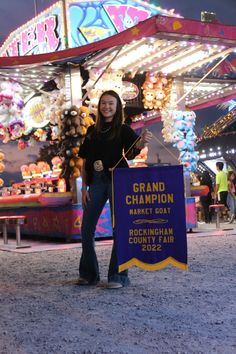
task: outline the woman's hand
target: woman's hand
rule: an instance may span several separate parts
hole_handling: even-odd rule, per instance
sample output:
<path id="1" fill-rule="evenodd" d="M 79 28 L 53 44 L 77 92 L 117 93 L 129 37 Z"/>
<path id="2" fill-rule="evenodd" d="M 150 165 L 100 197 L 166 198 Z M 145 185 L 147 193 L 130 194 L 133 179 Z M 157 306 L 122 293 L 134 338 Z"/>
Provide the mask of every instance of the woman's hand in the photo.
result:
<path id="1" fill-rule="evenodd" d="M 85 189 L 83 189 L 82 192 L 82 207 L 83 209 L 86 208 L 88 201 L 90 201 L 89 191 Z"/>
<path id="2" fill-rule="evenodd" d="M 141 137 L 138 142 L 137 142 L 135 147 L 139 149 L 143 149 L 150 141 L 151 140 L 153 135 L 152 132 L 147 129 L 144 129 L 146 130 L 142 133 Z"/>

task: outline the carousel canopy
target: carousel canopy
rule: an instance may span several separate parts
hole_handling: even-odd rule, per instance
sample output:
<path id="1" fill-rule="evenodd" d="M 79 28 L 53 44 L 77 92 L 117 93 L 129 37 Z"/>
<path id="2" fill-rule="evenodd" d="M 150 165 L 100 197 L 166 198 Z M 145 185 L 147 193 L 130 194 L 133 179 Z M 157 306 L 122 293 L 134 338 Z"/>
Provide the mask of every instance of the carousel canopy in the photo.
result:
<path id="1" fill-rule="evenodd" d="M 63 64 L 71 63 L 72 65 L 81 64 L 88 70 L 92 67 L 98 67 L 105 70 L 108 65 L 113 69 L 121 69 L 134 75 L 148 71 L 157 72 L 172 76 L 176 82 L 184 82 L 185 104 L 194 110 L 216 104 L 236 97 L 236 27 L 224 25 L 217 23 L 208 23 L 178 18 L 157 15 L 139 23 L 135 26 L 118 34 L 97 42 L 82 46 L 52 53 L 21 57 L 0 57 L 0 75 L 12 77 L 30 87 L 50 78 L 57 74 Z"/>

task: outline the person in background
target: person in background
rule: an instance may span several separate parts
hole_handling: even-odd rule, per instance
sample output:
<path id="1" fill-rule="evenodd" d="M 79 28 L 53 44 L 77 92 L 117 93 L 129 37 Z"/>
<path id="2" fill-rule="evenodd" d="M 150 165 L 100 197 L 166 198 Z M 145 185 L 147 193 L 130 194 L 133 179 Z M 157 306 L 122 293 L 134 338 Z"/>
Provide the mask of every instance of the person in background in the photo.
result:
<path id="1" fill-rule="evenodd" d="M 153 134 L 147 130 L 140 137 L 128 126 L 123 123 L 124 118 L 122 103 L 118 94 L 115 91 L 111 90 L 103 93 L 99 99 L 97 117 L 95 125 L 89 127 L 84 141 L 80 148 L 78 155 L 83 159 L 82 174 L 82 196 L 83 216 L 81 229 L 82 247 L 82 252 L 79 269 L 80 277 L 78 281 L 78 285 L 90 285 L 97 284 L 100 279 L 98 262 L 95 250 L 94 239 L 95 231 L 97 223 L 103 208 L 108 199 L 112 207 L 112 193 L 111 170 L 114 166 L 121 168 L 128 168 L 127 161 L 122 157 L 124 151 L 128 159 L 133 159 L 150 140 Z M 129 284 L 128 271 L 118 272 L 118 267 L 115 243 L 113 241 L 113 245 L 108 274 L 108 281 L 107 288 L 112 289 L 117 289 Z"/>
<path id="2" fill-rule="evenodd" d="M 201 196 L 200 199 L 201 204 L 203 209 L 205 222 L 208 223 L 212 222 L 211 221 L 211 213 L 209 207 L 212 203 L 212 191 L 213 193 L 212 181 L 210 175 L 208 171 L 204 171 L 200 179 L 200 184 L 208 186 L 209 190 L 208 194 L 205 196 Z"/>
<path id="3" fill-rule="evenodd" d="M 227 205 L 228 205 L 230 212 L 230 218 L 229 223 L 233 223 L 236 213 L 236 191 L 234 182 L 235 178 L 235 173 L 232 171 L 231 170 L 228 174 L 228 186 Z"/>
<path id="4" fill-rule="evenodd" d="M 197 220 L 199 224 L 203 224 L 202 211 L 202 206 L 199 195 L 196 197 L 195 198 L 195 202 L 196 210 Z M 195 186 L 199 186 L 200 184 L 200 175 L 196 173 L 193 173 L 192 176 L 192 185 Z"/>
<path id="5" fill-rule="evenodd" d="M 224 163 L 222 162 L 216 162 L 216 166 L 217 172 L 216 177 L 215 196 L 216 200 L 218 200 L 218 202 L 225 205 L 225 208 L 223 212 L 224 221 L 227 221 L 227 211 L 228 211 L 227 207 L 227 203 L 228 187 L 227 174 L 223 171 Z"/>

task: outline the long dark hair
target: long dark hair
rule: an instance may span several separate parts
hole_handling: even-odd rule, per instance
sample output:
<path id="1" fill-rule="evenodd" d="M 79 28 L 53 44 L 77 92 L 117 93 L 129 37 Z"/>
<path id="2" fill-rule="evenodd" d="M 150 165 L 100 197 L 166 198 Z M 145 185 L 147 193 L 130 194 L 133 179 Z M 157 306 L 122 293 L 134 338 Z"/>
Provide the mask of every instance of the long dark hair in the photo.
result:
<path id="1" fill-rule="evenodd" d="M 111 132 L 109 135 L 109 139 L 113 139 L 119 135 L 121 127 L 124 121 L 124 113 L 122 103 L 120 97 L 116 92 L 112 90 L 110 90 L 103 92 L 102 95 L 101 94 L 98 104 L 97 116 L 95 126 L 97 133 L 101 133 L 102 127 L 104 123 L 104 118 L 100 110 L 100 106 L 101 100 L 103 96 L 108 95 L 114 97 L 117 101 L 117 105 L 116 112 L 113 119 L 111 123 Z"/>
<path id="2" fill-rule="evenodd" d="M 204 171 L 202 174 L 201 179 L 201 185 L 206 185 L 208 186 L 210 191 L 212 191 L 212 180 L 208 171 Z"/>
<path id="3" fill-rule="evenodd" d="M 234 171 L 229 171 L 228 174 L 227 179 L 230 180 L 230 178 L 232 175 L 236 176 L 235 175 Z M 235 177 L 233 178 L 235 179 Z"/>

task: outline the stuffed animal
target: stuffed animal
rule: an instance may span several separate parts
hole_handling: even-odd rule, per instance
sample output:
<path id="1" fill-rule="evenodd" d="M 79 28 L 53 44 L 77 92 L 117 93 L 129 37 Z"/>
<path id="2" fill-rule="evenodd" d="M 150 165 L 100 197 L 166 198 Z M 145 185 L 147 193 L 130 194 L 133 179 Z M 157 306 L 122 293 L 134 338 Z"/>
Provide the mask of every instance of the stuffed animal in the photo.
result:
<path id="1" fill-rule="evenodd" d="M 4 127 L 8 126 L 9 122 L 9 107 L 4 103 L 0 103 L 0 122 Z"/>
<path id="2" fill-rule="evenodd" d="M 29 146 L 28 143 L 28 141 L 26 141 L 23 139 L 19 139 L 17 145 L 18 150 L 23 150 L 27 147 Z"/>
<path id="3" fill-rule="evenodd" d="M 154 108 L 155 109 L 161 109 L 163 105 L 163 101 L 165 97 L 165 93 L 163 89 L 161 88 L 156 88 L 155 91 Z"/>
<path id="4" fill-rule="evenodd" d="M 0 123 L 0 140 L 3 141 L 6 137 L 7 132 L 7 128 L 4 127 L 3 124 Z"/>
<path id="5" fill-rule="evenodd" d="M 58 125 L 52 126 L 51 124 L 50 128 L 51 126 L 51 140 L 58 140 L 60 139 L 60 135 L 61 133 L 60 129 Z"/>
<path id="6" fill-rule="evenodd" d="M 4 172 L 5 168 L 5 165 L 1 160 L 0 165 L 0 173 Z"/>
<path id="7" fill-rule="evenodd" d="M 30 179 L 31 177 L 31 173 L 30 169 L 28 165 L 22 165 L 20 169 L 21 169 L 22 178 L 25 179 Z"/>
<path id="8" fill-rule="evenodd" d="M 156 109 L 161 110 L 165 107 L 169 100 L 170 96 L 171 88 L 173 79 L 169 77 L 168 78 L 163 75 L 164 74 L 158 73 L 160 74 L 149 72 L 147 72 L 146 75 L 145 81 L 142 86 L 142 87 L 144 98 L 143 100 L 145 109 Z"/>
<path id="9" fill-rule="evenodd" d="M 23 121 L 21 120 L 15 120 L 9 125 L 9 129 L 11 136 L 12 140 L 14 140 L 20 138 L 23 134 L 25 129 L 25 125 Z"/>
<path id="10" fill-rule="evenodd" d="M 5 159 L 5 155 L 1 150 L 0 152 L 0 161 L 4 160 Z"/>
<path id="11" fill-rule="evenodd" d="M 88 127 L 94 124 L 94 120 L 90 117 L 90 112 L 89 108 L 85 106 L 81 106 L 79 109 L 79 113 L 82 118 L 82 125 L 85 127 L 86 131 L 84 132 L 84 136 L 86 134 L 87 130 Z"/>
<path id="12" fill-rule="evenodd" d="M 36 139 L 36 140 L 44 142 L 47 140 L 47 133 L 44 129 L 40 128 L 39 128 L 33 133 L 35 134 L 33 134 Z"/>
<path id="13" fill-rule="evenodd" d="M 63 111 L 62 119 L 63 123 L 62 135 L 62 139 L 64 139 L 67 137 L 80 137 L 84 135 L 84 131 L 82 123 L 82 117 L 80 116 L 80 112 L 78 108 L 79 107 L 73 106 L 72 107 Z"/>
<path id="14" fill-rule="evenodd" d="M 53 166 L 52 167 L 52 172 L 53 170 L 52 176 L 60 176 L 60 175 L 62 168 L 61 169 L 62 162 L 61 158 L 58 156 L 56 156 L 52 158 L 51 162 Z"/>
<path id="15" fill-rule="evenodd" d="M 71 151 L 72 157 L 69 162 L 69 166 L 71 167 L 72 171 L 72 173 L 71 178 L 74 179 L 80 176 L 81 174 L 81 172 L 83 161 L 80 157 L 77 156 L 79 151 L 79 147 L 74 147 L 70 149 L 72 150 Z"/>
<path id="16" fill-rule="evenodd" d="M 147 109 L 153 109 L 154 107 L 155 94 L 155 90 L 153 89 L 147 89 L 143 90 L 144 99 L 142 100 L 144 104 L 144 108 Z"/>

